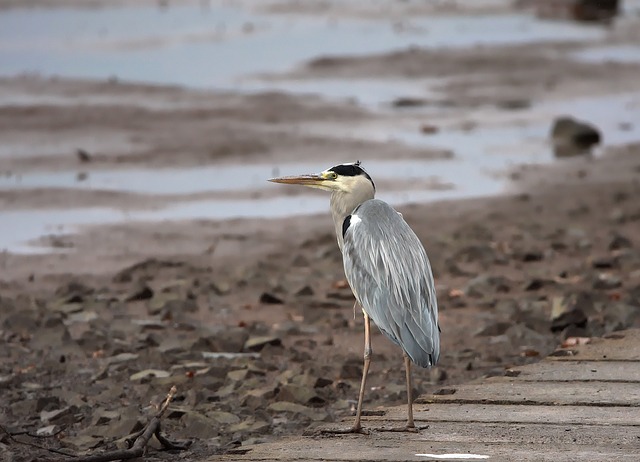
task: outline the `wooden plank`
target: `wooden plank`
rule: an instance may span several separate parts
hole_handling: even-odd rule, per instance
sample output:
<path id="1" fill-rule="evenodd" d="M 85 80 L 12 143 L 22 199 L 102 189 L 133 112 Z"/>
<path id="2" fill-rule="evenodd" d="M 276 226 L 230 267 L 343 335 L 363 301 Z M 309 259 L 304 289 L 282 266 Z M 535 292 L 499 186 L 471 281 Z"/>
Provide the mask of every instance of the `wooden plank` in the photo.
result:
<path id="1" fill-rule="evenodd" d="M 603 444 L 578 444 L 577 442 L 559 443 L 552 434 L 540 439 L 534 443 L 527 441 L 527 437 L 519 438 L 519 442 L 481 442 L 473 439 L 474 427 L 467 429 L 471 432 L 468 442 L 446 442 L 437 441 L 434 436 L 424 432 L 414 435 L 408 433 L 374 432 L 368 435 L 336 435 L 318 438 L 286 438 L 277 443 L 255 445 L 240 449 L 245 454 L 228 454 L 207 459 L 213 461 L 359 461 L 416 461 L 433 460 L 417 454 L 472 454 L 489 456 L 490 462 L 503 461 L 532 461 L 553 460 L 554 462 L 615 460 L 620 461 L 637 461 L 640 445 L 618 445 L 616 438 L 610 438 L 608 443 L 605 438 L 599 439 Z M 564 429 L 556 429 L 557 434 L 565 434 Z M 513 429 L 511 436 L 517 435 L 517 429 Z"/>
<path id="2" fill-rule="evenodd" d="M 525 404 L 558 405 L 572 405 L 637 406 L 640 402 L 640 387 L 637 383 L 591 382 L 535 382 L 519 381 L 505 377 L 492 377 L 481 382 L 477 382 L 446 388 L 456 393 L 444 395 L 423 395 L 416 400 L 417 403 L 445 402 L 464 403 Z"/>
<path id="3" fill-rule="evenodd" d="M 556 361 L 543 361 L 525 366 L 511 368 L 509 374 L 517 373 L 516 380 L 531 381 L 585 381 L 640 382 L 640 362 L 618 361 L 579 361 L 574 359 L 563 361 L 560 367 Z"/>
<path id="4" fill-rule="evenodd" d="M 598 425 L 548 424 L 530 424 L 467 422 L 429 422 L 427 426 L 423 423 L 418 424 L 419 434 L 415 434 L 404 432 L 392 432 L 391 429 L 402 429 L 404 422 L 390 422 L 386 420 L 376 420 L 363 423 L 363 427 L 378 439 L 388 439 L 393 442 L 396 437 L 405 436 L 403 440 L 412 439 L 434 443 L 477 443 L 482 445 L 487 444 L 508 443 L 541 445 L 552 441 L 558 444 L 570 444 L 607 446 L 612 445 L 634 449 L 640 449 L 639 430 L 637 426 L 615 426 L 615 434 L 612 434 L 612 426 L 603 431 L 603 426 Z M 323 424 L 319 429 L 332 430 L 348 429 L 352 421 L 339 424 Z"/>
<path id="5" fill-rule="evenodd" d="M 589 425 L 596 425 L 608 426 L 617 425 L 640 426 L 640 408 L 618 407 L 578 406 L 560 406 L 477 404 L 436 403 L 437 404 L 414 404 L 414 417 L 416 421 L 425 423 L 442 421 L 453 422 L 516 423 L 535 423 Z M 380 416 L 368 416 L 364 418 L 365 422 L 380 420 L 405 422 L 407 410 L 406 406 L 395 406 L 384 409 L 384 414 Z M 343 420 L 347 422 L 352 422 L 353 418 L 349 417 Z"/>
<path id="6" fill-rule="evenodd" d="M 593 338 L 590 344 L 562 349 L 566 354 L 556 352 L 547 358 L 550 360 L 561 361 L 589 360 L 594 361 L 640 361 L 640 328 L 612 333 L 608 338 Z"/>
<path id="7" fill-rule="evenodd" d="M 622 332 L 619 339 L 594 340 L 592 344 L 576 347 L 574 356 L 557 356 L 537 364 L 516 368 L 521 373 L 515 377 L 495 377 L 453 387 L 455 394 L 421 396 L 414 406 L 414 416 L 420 430 L 416 433 L 381 431 L 402 427 L 406 418 L 406 406 L 383 408 L 381 415 L 364 417 L 363 426 L 372 432 L 368 435 L 341 435 L 293 437 L 271 443 L 239 448 L 240 453 L 217 456 L 210 461 L 388 461 L 440 460 L 438 454 L 472 454 L 489 456 L 491 461 L 532 461 L 551 460 L 555 462 L 616 460 L 621 461 L 640 461 L 640 362 L 640 341 L 640 330 Z M 323 424 L 325 428 L 348 429 L 352 422 L 350 418 L 335 424 Z M 426 458 L 419 454 L 434 454 L 436 458 Z"/>

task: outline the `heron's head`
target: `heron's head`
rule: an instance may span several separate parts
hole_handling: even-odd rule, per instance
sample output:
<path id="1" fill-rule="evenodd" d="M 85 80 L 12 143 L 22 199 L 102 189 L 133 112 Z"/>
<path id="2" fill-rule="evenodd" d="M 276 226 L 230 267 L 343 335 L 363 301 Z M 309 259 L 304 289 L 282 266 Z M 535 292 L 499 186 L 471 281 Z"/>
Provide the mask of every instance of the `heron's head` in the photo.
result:
<path id="1" fill-rule="evenodd" d="M 360 161 L 354 163 L 350 163 L 337 165 L 319 173 L 275 178 L 268 180 L 272 182 L 287 184 L 297 184 L 329 191 L 333 192 L 352 193 L 364 189 L 371 189 L 375 192 L 375 186 L 371 178 L 361 166 Z"/>

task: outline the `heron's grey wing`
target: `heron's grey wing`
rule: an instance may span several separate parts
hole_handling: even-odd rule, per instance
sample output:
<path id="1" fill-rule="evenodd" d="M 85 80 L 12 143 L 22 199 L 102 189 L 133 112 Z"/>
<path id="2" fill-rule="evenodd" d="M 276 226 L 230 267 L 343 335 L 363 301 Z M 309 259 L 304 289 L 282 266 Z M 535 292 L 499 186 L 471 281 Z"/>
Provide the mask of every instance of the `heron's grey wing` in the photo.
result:
<path id="1" fill-rule="evenodd" d="M 343 262 L 346 276 L 356 298 L 366 312 L 383 333 L 403 348 L 415 363 L 425 367 L 435 364 L 439 356 L 439 335 L 437 305 L 433 276 L 425 249 L 418 238 L 399 213 L 383 201 L 374 199 L 362 203 L 345 221 L 343 227 Z"/>

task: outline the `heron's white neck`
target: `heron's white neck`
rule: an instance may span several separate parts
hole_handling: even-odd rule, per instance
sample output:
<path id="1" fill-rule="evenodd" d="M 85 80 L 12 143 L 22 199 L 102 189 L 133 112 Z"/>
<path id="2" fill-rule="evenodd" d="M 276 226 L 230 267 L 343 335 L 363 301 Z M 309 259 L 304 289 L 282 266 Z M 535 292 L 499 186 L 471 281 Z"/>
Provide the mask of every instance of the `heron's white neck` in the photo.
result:
<path id="1" fill-rule="evenodd" d="M 352 213 L 355 208 L 366 201 L 374 198 L 375 192 L 372 182 L 363 177 L 356 177 L 348 191 L 338 190 L 334 190 L 331 195 L 330 206 L 335 228 L 336 235 L 339 248 L 342 250 L 343 244 L 342 226 L 345 218 Z"/>

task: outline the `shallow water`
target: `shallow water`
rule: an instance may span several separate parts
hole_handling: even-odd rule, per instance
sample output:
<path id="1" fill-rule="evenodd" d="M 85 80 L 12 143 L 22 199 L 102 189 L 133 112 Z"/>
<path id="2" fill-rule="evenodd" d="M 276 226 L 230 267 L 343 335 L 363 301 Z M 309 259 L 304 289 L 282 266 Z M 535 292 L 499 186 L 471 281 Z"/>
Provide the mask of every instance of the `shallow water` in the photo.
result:
<path id="1" fill-rule="evenodd" d="M 589 49 L 580 51 L 573 54 L 574 59 L 585 62 L 594 63 L 608 62 L 615 63 L 640 63 L 640 45 L 615 45 L 591 48 Z"/>
<path id="2" fill-rule="evenodd" d="M 242 10 L 229 7 L 174 6 L 164 9 L 145 8 L 61 9 L 16 9 L 3 12 L 0 16 L 0 76 L 26 73 L 92 78 L 106 78 L 114 76 L 124 80 L 177 84 L 198 87 L 227 87 L 239 77 L 257 73 L 286 71 L 306 60 L 325 54 L 342 55 L 382 52 L 412 46 L 439 48 L 472 46 L 486 44 L 507 44 L 549 40 L 588 40 L 603 37 L 603 30 L 566 23 L 539 21 L 525 14 L 420 18 L 410 21 L 410 31 L 397 31 L 391 21 L 328 20 L 300 17 L 257 16 Z"/>
<path id="3" fill-rule="evenodd" d="M 103 79 L 114 76 L 126 80 L 240 91 L 280 90 L 297 93 L 314 93 L 330 99 L 350 99 L 372 110 L 389 111 L 389 103 L 399 97 L 434 98 L 433 80 L 356 80 L 278 81 L 260 80 L 259 75 L 286 71 L 317 56 L 377 53 L 413 46 L 443 48 L 556 40 L 597 40 L 605 36 L 606 30 L 569 23 L 541 21 L 524 14 L 415 18 L 398 30 L 391 21 L 328 20 L 296 16 L 259 16 L 231 7 L 172 6 L 168 9 L 139 8 L 9 10 L 0 14 L 0 76 L 29 72 L 40 74 Z M 183 169 L 89 170 L 85 181 L 78 181 L 76 172 L 30 172 L 22 175 L 0 176 L 0 190 L 38 188 L 96 189 L 154 195 L 182 195 L 186 197 L 155 210 L 124 210 L 94 207 L 54 210 L 20 210 L 2 213 L 0 224 L 0 247 L 22 252 L 50 251 L 23 244 L 44 235 L 70 233 L 82 226 L 137 220 L 148 221 L 289 216 L 327 211 L 327 195 L 274 196 L 283 187 L 265 182 L 271 176 L 322 171 L 329 166 L 323 162 L 311 163 L 233 165 Z M 409 203 L 497 194 L 505 190 L 504 172 L 515 164 L 549 162 L 553 157 L 546 140 L 551 117 L 565 113 L 568 106 L 575 115 L 589 114 L 591 121 L 602 128 L 607 145 L 639 139 L 638 128 L 625 122 L 638 120 L 639 95 L 624 96 L 576 100 L 570 105 L 540 105 L 523 112 L 529 115 L 522 124 L 504 123 L 472 130 L 444 129 L 426 137 L 418 127 L 392 124 L 351 127 L 344 133 L 329 126 L 334 135 L 366 140 L 395 141 L 427 149 L 439 148 L 455 153 L 452 160 L 365 161 L 365 167 L 379 183 L 390 181 L 401 185 L 390 191 L 380 190 L 379 197 L 397 206 Z M 37 153 L 32 146 L 21 150 L 20 140 L 7 140 L 0 155 L 54 155 L 60 147 L 49 141 Z M 256 192 L 256 199 L 188 199 L 188 194 L 247 190 Z M 33 105 L 33 96 L 0 92 L 0 104 Z M 401 111 L 425 116 L 435 108 L 414 108 Z M 118 138 L 109 142 L 126 150 L 137 148 Z M 133 104 L 162 106 L 166 101 L 140 100 Z M 45 100 L 42 104 L 69 104 L 69 98 Z M 451 184 L 452 188 L 432 188 L 433 178 L 439 184 Z M 100 102 L 101 95 L 95 95 L 91 103 Z M 103 104 L 114 104 L 107 97 Z"/>
<path id="4" fill-rule="evenodd" d="M 469 131 L 447 130 L 426 136 L 416 131 L 404 131 L 393 128 L 386 134 L 375 126 L 370 133 L 364 128 L 351 131 L 351 136 L 365 139 L 393 137 L 409 145 L 450 149 L 455 153 L 454 159 L 421 161 L 413 159 L 389 161 L 377 160 L 365 161 L 364 165 L 375 181 L 401 184 L 393 190 L 380 189 L 378 196 L 397 206 L 409 203 L 493 195 L 506 191 L 504 173 L 516 164 L 549 162 L 554 158 L 546 139 L 549 128 L 545 122 L 565 113 L 568 106 L 575 115 L 590 114 L 590 121 L 601 128 L 607 145 L 623 144 L 640 138 L 640 126 L 623 124 L 640 119 L 640 94 L 624 94 L 614 96 L 576 99 L 569 104 L 543 104 L 536 106 L 527 124 L 486 127 Z M 94 207 L 54 210 L 27 210 L 3 212 L 0 224 L 0 248 L 9 248 L 13 251 L 30 252 L 47 250 L 18 244 L 48 234 L 70 233 L 84 225 L 114 223 L 126 221 L 153 221 L 191 219 L 270 218 L 326 212 L 328 205 L 327 195 L 308 193 L 291 196 L 258 195 L 251 199 L 206 199 L 177 201 L 155 210 L 120 210 Z M 246 191 L 279 193 L 289 187 L 268 183 L 266 179 L 275 176 L 318 172 L 328 167 L 325 162 L 299 162 L 278 165 L 266 164 L 232 165 L 198 168 L 151 170 L 106 170 L 90 172 L 86 181 L 77 181 L 75 172 L 33 172 L 18 176 L 0 176 L 0 190 L 38 188 L 74 188 L 80 190 L 95 189 L 157 195 L 184 195 L 207 192 Z M 430 188 L 432 177 L 440 184 L 451 184 L 451 188 Z"/>

